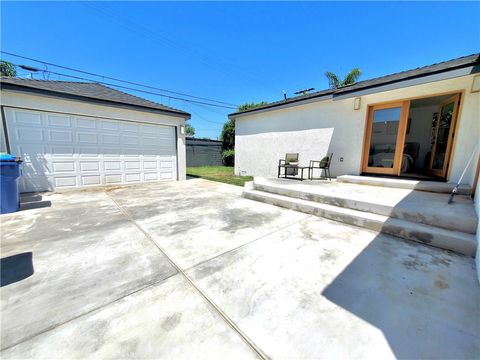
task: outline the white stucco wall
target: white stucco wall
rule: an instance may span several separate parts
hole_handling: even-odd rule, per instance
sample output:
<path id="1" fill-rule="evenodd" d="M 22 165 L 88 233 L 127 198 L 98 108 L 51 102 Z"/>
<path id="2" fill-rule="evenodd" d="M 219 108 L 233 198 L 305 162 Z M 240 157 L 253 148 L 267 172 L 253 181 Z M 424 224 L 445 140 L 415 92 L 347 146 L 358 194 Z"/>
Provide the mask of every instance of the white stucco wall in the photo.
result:
<path id="1" fill-rule="evenodd" d="M 367 110 L 369 104 L 400 100 L 425 96 L 432 96 L 448 92 L 465 91 L 462 103 L 458 126 L 456 146 L 453 151 L 449 181 L 457 181 L 461 174 L 476 143 L 480 138 L 480 93 L 471 93 L 473 75 L 460 77 L 361 96 L 361 110 L 354 110 L 354 96 L 338 100 L 329 99 L 312 103 L 274 110 L 244 115 L 236 117 L 236 139 L 235 174 L 259 176 L 276 176 L 278 160 L 284 157 L 286 152 L 300 152 L 300 163 L 306 165 L 310 159 L 320 159 L 328 153 L 333 152 L 334 156 L 331 167 L 332 176 L 361 173 L 361 160 Z M 474 176 L 473 165 L 468 171 L 463 183 L 472 184 Z"/>
<path id="2" fill-rule="evenodd" d="M 477 275 L 479 283 L 480 283 L 480 181 L 478 181 L 475 192 L 475 197 L 474 201 L 475 205 L 475 209 L 479 220 L 477 227 L 476 237 L 477 241 L 477 248 L 475 262 L 476 260 L 476 265 Z M 479 171 L 480 173 L 480 168 Z"/>
<path id="3" fill-rule="evenodd" d="M 180 133 L 179 127 L 185 124 L 185 119 L 180 117 L 161 114 L 147 111 L 135 110 L 128 108 L 95 104 L 84 101 L 69 100 L 50 96 L 26 94 L 26 93 L 8 90 L 2 90 L 0 93 L 0 104 L 3 106 L 9 106 L 34 110 L 48 111 L 66 113 L 76 115 L 80 115 L 138 122 L 175 126 L 177 129 L 177 151 L 178 173 L 178 180 L 186 180 L 186 155 L 185 136 Z M 6 141 L 2 126 L 0 133 L 0 145 L 1 151 L 6 151 Z"/>

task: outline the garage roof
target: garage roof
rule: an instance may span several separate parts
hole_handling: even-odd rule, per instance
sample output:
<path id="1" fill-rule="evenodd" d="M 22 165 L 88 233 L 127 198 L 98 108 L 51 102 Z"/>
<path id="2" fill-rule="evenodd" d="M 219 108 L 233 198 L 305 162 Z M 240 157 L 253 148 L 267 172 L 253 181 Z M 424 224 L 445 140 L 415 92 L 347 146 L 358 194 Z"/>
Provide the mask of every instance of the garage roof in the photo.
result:
<path id="1" fill-rule="evenodd" d="M 274 102 L 247 110 L 229 114 L 229 118 L 233 118 L 237 115 L 273 108 L 272 111 L 277 107 L 284 105 L 327 96 L 336 96 L 354 92 L 365 89 L 372 88 L 401 81 L 444 72 L 471 66 L 480 66 L 480 54 L 478 53 L 451 60 L 409 70 L 380 77 L 358 82 L 351 85 L 340 87 L 336 89 L 329 89 Z"/>
<path id="2" fill-rule="evenodd" d="M 146 109 L 183 117 L 189 120 L 190 116 L 189 113 L 179 110 L 151 101 L 102 85 L 98 83 L 84 82 L 76 82 L 45 80 L 27 79 L 12 77 L 5 77 L 1 76 L 1 89 L 7 89 L 41 93 L 86 100 L 94 102 L 102 102 L 119 104 L 137 109 Z"/>

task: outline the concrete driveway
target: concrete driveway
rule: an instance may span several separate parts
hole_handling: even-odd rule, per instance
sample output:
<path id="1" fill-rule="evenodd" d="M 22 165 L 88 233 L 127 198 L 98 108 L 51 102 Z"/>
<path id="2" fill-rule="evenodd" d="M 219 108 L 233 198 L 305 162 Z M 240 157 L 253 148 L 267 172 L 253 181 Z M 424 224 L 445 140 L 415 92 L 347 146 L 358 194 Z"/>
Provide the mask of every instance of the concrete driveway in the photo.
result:
<path id="1" fill-rule="evenodd" d="M 188 181 L 42 195 L 42 203 L 49 206 L 2 216 L 1 358 L 269 358 L 372 358 L 480 358 L 480 288 L 476 279 L 473 259 L 370 231 L 241 198 L 241 188 L 198 179 Z"/>

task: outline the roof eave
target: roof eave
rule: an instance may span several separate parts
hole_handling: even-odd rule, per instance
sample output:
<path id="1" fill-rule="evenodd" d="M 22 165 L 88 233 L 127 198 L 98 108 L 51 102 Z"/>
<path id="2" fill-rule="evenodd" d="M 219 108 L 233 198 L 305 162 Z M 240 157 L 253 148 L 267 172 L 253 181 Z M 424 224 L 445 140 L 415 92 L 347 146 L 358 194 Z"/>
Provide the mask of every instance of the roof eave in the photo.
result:
<path id="1" fill-rule="evenodd" d="M 166 110 L 145 106 L 114 101 L 79 95 L 55 91 L 54 90 L 40 89 L 24 85 L 1 82 L 1 90 L 10 90 L 40 94 L 63 98 L 86 101 L 88 102 L 95 103 L 112 105 L 139 110 L 147 111 L 172 116 L 184 118 L 185 120 L 189 120 L 191 118 L 191 114 L 182 111 Z"/>
<path id="2" fill-rule="evenodd" d="M 478 59 L 474 61 L 447 68 L 440 69 L 425 73 L 408 76 L 407 77 L 365 86 L 353 87 L 359 83 L 346 87 L 337 89 L 331 93 L 330 98 L 335 99 L 336 97 L 353 95 L 358 92 L 363 91 L 412 80 L 419 79 L 439 74 L 453 72 L 457 70 L 468 68 L 472 68 L 471 74 L 478 73 L 480 72 L 480 64 Z M 255 109 L 251 109 L 246 111 L 233 113 L 228 115 L 228 118 L 231 119 L 256 113 L 278 110 L 307 103 L 325 100 L 323 99 L 325 95 L 321 95 L 308 98 L 300 98 L 297 100 L 276 104 Z"/>

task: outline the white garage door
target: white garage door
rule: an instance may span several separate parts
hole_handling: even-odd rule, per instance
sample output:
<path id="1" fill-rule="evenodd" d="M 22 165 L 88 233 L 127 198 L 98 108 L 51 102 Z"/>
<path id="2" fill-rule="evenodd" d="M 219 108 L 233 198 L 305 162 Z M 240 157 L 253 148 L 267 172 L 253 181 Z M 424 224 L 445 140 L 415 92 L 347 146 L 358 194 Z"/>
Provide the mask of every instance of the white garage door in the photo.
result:
<path id="1" fill-rule="evenodd" d="M 74 188 L 103 185 L 123 184 L 163 180 L 173 180 L 177 179 L 176 162 L 176 140 L 174 127 L 70 115 L 9 108 L 5 108 L 10 150 L 13 154 L 21 156 L 24 160 L 23 173 L 20 182 L 20 192 L 41 191 L 68 188 Z"/>

